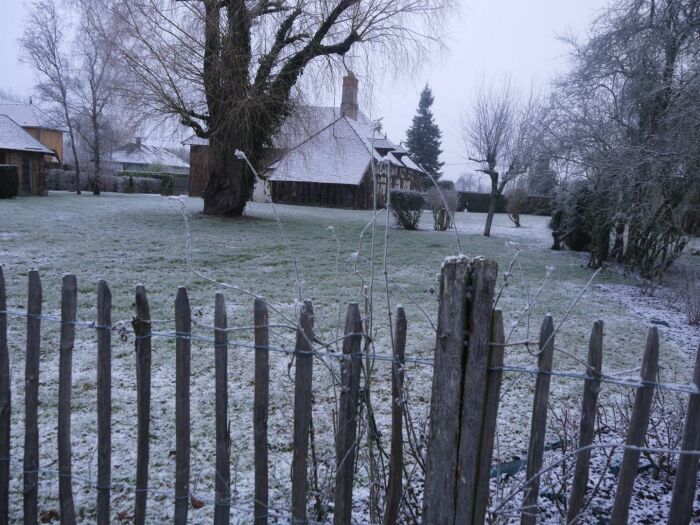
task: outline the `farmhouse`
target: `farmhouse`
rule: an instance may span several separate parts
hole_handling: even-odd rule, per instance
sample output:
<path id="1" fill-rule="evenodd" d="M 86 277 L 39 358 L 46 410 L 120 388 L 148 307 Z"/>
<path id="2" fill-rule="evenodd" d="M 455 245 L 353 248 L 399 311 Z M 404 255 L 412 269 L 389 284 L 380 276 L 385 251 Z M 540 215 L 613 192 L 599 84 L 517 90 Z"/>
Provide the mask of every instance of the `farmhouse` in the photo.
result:
<path id="1" fill-rule="evenodd" d="M 0 115 L 6 115 L 30 135 L 50 150 L 50 154 L 44 157 L 45 162 L 51 164 L 61 164 L 63 161 L 63 132 L 50 122 L 49 118 L 35 105 L 30 103 L 28 104 L 2 101 L 0 104 Z"/>
<path id="2" fill-rule="evenodd" d="M 19 194 L 46 195 L 45 166 L 45 158 L 57 155 L 22 128 L 21 126 L 6 115 L 0 114 L 0 165 L 8 164 L 17 166 L 19 178 Z"/>
<path id="3" fill-rule="evenodd" d="M 190 165 L 166 148 L 162 147 L 144 144 L 139 136 L 134 142 L 128 143 L 118 147 L 113 152 L 111 158 L 112 168 L 116 171 L 123 171 L 143 173 L 154 172 L 159 172 L 175 174 L 188 174 Z"/>
<path id="4" fill-rule="evenodd" d="M 411 159 L 404 148 L 391 142 L 358 107 L 358 79 L 350 73 L 343 80 L 341 107 L 303 107 L 287 119 L 273 141 L 273 146 L 261 171 L 274 202 L 317 205 L 361 209 L 372 208 L 374 198 L 373 172 L 376 176 L 377 199 L 379 207 L 385 204 L 388 177 L 393 188 L 420 189 L 422 169 Z M 194 137 L 183 143 L 191 146 L 190 195 L 200 196 L 206 185 L 208 175 L 206 163 L 207 140 Z"/>

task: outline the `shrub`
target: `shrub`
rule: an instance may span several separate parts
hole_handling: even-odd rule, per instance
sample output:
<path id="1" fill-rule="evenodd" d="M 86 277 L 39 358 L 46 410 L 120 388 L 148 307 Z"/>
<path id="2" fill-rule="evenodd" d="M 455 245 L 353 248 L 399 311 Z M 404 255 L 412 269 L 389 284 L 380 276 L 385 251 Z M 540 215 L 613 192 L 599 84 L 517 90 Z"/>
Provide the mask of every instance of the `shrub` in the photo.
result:
<path id="1" fill-rule="evenodd" d="M 514 223 L 516 227 L 521 227 L 520 218 L 521 213 L 523 213 L 528 201 L 528 195 L 526 190 L 522 188 L 516 188 L 506 196 L 507 201 L 506 208 L 509 219 Z"/>
<path id="2" fill-rule="evenodd" d="M 134 183 L 133 176 L 129 175 L 128 182 L 126 187 L 124 191 L 126 193 L 134 193 Z"/>
<path id="3" fill-rule="evenodd" d="M 161 179 L 160 192 L 162 196 L 169 196 L 174 194 L 174 178 L 171 176 L 166 176 Z"/>
<path id="4" fill-rule="evenodd" d="M 447 189 L 438 190 L 434 187 L 428 191 L 426 200 L 432 212 L 434 223 L 434 229 L 437 231 L 445 231 L 453 226 L 453 217 L 459 202 L 457 192 Z"/>
<path id="5" fill-rule="evenodd" d="M 681 268 L 682 276 L 682 282 L 680 288 L 681 295 L 686 308 L 688 323 L 692 325 L 700 325 L 700 272 L 695 271 L 686 267 Z"/>
<path id="6" fill-rule="evenodd" d="M 19 187 L 19 178 L 17 166 L 13 165 L 0 165 L 0 199 L 7 199 L 15 197 L 18 195 Z"/>
<path id="7" fill-rule="evenodd" d="M 409 230 L 416 230 L 421 217 L 424 200 L 423 195 L 417 191 L 409 190 L 393 190 L 390 195 L 392 212 L 398 225 L 403 228 Z"/>

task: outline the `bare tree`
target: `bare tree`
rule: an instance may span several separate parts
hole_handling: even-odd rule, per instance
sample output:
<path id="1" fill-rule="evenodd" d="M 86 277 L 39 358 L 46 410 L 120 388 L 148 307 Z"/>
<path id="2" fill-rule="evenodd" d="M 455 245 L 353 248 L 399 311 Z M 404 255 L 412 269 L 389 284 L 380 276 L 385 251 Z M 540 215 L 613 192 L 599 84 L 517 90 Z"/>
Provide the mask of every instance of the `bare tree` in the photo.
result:
<path id="1" fill-rule="evenodd" d="M 26 25 L 20 42 L 26 59 L 40 75 L 42 80 L 35 86 L 42 99 L 56 106 L 70 138 L 75 174 L 75 191 L 80 195 L 80 164 L 76 148 L 75 125 L 72 109 L 71 92 L 74 80 L 71 76 L 72 65 L 64 49 L 65 43 L 65 14 L 59 11 L 54 0 L 34 0 L 31 5 Z"/>
<path id="2" fill-rule="evenodd" d="M 538 107 L 536 98 L 533 94 L 525 101 L 507 79 L 499 85 L 481 85 L 468 112 L 462 119 L 463 138 L 468 152 L 468 158 L 482 166 L 477 170 L 489 176 L 491 182 L 489 207 L 483 235 L 489 237 L 497 202 L 507 185 L 526 172 L 532 157 L 535 142 L 534 123 Z"/>
<path id="3" fill-rule="evenodd" d="M 137 78 L 132 87 L 138 92 L 141 103 L 156 114 L 174 116 L 198 136 L 209 139 L 209 181 L 204 193 L 204 213 L 216 215 L 241 215 L 252 191 L 253 181 L 243 162 L 234 156 L 235 149 L 243 150 L 254 164 L 260 164 L 280 124 L 291 111 L 294 92 L 303 73 L 314 69 L 326 71 L 345 67 L 344 61 L 351 49 L 361 50 L 352 60 L 358 61 L 370 56 L 374 49 L 406 66 L 410 54 L 420 57 L 435 30 L 432 24 L 451 0 L 378 0 L 371 2 L 351 0 L 189 0 L 178 2 L 167 0 L 134 0 L 113 4 L 113 11 L 122 28 L 117 45 L 121 58 Z"/>
<path id="4" fill-rule="evenodd" d="M 92 189 L 94 195 L 99 195 L 101 191 L 102 155 L 102 138 L 104 126 L 104 117 L 107 106 L 114 101 L 116 89 L 114 50 L 114 28 L 109 17 L 103 11 L 107 4 L 101 0 L 78 0 L 77 4 L 80 18 L 78 36 L 75 43 L 80 59 L 81 76 L 76 85 L 77 104 L 76 108 L 79 115 L 77 130 L 89 150 L 93 166 Z"/>
<path id="5" fill-rule="evenodd" d="M 559 171 L 568 175 L 571 191 L 585 197 L 586 204 L 584 227 L 592 266 L 598 266 L 606 259 L 611 229 L 616 231 L 614 253 L 631 268 L 638 269 L 643 277 L 656 282 L 689 242 L 684 224 L 691 210 L 697 206 L 700 183 L 700 133 L 697 123 L 700 119 L 700 64 L 697 59 L 700 52 L 700 0 L 624 0 L 605 10 L 593 23 L 587 40 L 567 39 L 572 49 L 572 71 L 557 82 L 551 110 L 552 117 L 544 128 Z M 581 223 L 572 215 L 580 215 L 574 210 L 568 210 L 575 223 Z"/>

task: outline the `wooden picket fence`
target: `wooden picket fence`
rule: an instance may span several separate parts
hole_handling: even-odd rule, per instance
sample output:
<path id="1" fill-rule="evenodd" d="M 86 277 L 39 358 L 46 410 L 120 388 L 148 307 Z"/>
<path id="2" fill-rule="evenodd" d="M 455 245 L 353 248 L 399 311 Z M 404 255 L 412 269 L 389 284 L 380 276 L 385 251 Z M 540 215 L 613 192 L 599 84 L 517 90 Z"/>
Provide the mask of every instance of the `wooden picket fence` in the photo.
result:
<path id="1" fill-rule="evenodd" d="M 423 502 L 423 524 L 484 524 L 489 500 L 489 482 L 503 372 L 505 342 L 502 313 L 493 308 L 498 269 L 493 260 L 458 258 L 447 259 L 442 268 Z M 351 524 L 360 395 L 361 360 L 367 355 L 363 350 L 363 320 L 357 303 L 348 305 L 340 362 L 341 384 L 337 421 L 334 525 Z M 290 508 L 292 524 L 308 524 L 308 462 L 315 344 L 313 304 L 308 300 L 303 304 L 296 333 L 294 410 Z M 25 525 L 38 523 L 39 450 L 38 407 L 42 307 L 42 289 L 38 272 L 29 272 L 26 318 L 25 403 L 23 459 L 23 515 Z M 187 289 L 178 288 L 175 304 L 176 362 L 174 524 L 186 524 L 190 507 L 190 376 L 192 321 Z M 97 291 L 97 319 L 91 327 L 97 331 L 97 443 L 96 516 L 98 525 L 110 522 L 111 470 L 111 414 L 112 300 L 109 285 L 100 280 Z M 58 483 L 61 524 L 76 523 L 71 474 L 71 386 L 72 356 L 77 322 L 77 284 L 75 276 L 66 275 L 61 296 L 58 421 Z M 151 403 L 151 315 L 145 287 L 137 286 L 133 327 L 136 363 L 137 431 L 133 523 L 144 525 L 148 498 Z M 270 343 L 268 309 L 264 299 L 254 299 L 254 497 L 253 520 L 256 525 L 268 524 L 269 486 L 268 458 L 269 362 Z M 216 293 L 214 316 L 215 401 L 215 525 L 229 524 L 231 511 L 230 446 L 228 407 L 228 329 L 224 296 Z M 641 451 L 647 430 L 658 369 L 659 336 L 656 328 L 650 328 L 626 441 L 611 520 L 613 525 L 626 523 Z M 537 524 L 540 475 L 542 470 L 555 334 L 552 316 L 546 316 L 541 328 L 523 502 L 522 525 Z M 575 523 L 585 501 L 598 395 L 602 380 L 603 324 L 600 320 L 593 325 L 583 391 L 579 446 L 568 507 L 568 522 Z M 403 462 L 402 396 L 407 330 L 405 311 L 397 309 L 392 362 L 392 433 L 383 525 L 396 525 L 400 514 Z M 668 523 L 675 525 L 689 522 L 695 497 L 700 443 L 700 396 L 690 391 L 682 448 L 679 458 Z M 11 399 L 5 280 L 0 266 L 0 525 L 9 523 L 9 486 L 12 452 L 10 448 Z M 700 392 L 700 351 L 696 359 L 693 383 Z"/>

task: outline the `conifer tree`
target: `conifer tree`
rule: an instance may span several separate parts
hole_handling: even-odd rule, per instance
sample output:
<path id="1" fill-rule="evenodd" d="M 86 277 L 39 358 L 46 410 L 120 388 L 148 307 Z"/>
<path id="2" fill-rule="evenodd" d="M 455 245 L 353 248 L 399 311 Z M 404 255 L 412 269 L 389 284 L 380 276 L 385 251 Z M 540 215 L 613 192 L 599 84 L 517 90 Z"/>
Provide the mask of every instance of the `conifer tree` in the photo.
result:
<path id="1" fill-rule="evenodd" d="M 421 94 L 417 112 L 413 119 L 411 127 L 407 131 L 407 137 L 406 146 L 412 159 L 421 165 L 428 174 L 423 182 L 425 188 L 432 187 L 429 177 L 436 181 L 441 174 L 440 170 L 444 163 L 439 161 L 439 157 L 442 152 L 441 147 L 441 132 L 434 120 L 431 108 L 434 100 L 431 90 L 427 84 Z"/>

